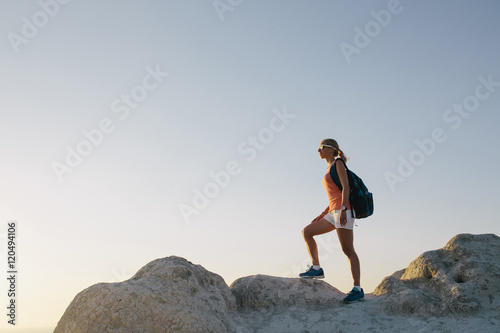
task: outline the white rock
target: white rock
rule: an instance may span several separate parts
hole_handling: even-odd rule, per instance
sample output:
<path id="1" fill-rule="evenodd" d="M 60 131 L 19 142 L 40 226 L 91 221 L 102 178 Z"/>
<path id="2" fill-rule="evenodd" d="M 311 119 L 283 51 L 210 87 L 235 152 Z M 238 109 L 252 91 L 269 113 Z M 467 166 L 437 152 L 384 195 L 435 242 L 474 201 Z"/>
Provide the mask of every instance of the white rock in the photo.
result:
<path id="1" fill-rule="evenodd" d="M 372 294 L 366 294 L 364 302 L 346 305 L 342 303 L 344 294 L 323 281 L 255 275 L 236 279 L 229 289 L 221 277 L 181 258 L 171 257 L 156 260 L 146 265 L 129 280 L 118 283 L 100 283 L 84 290 L 75 297 L 57 325 L 55 333 L 152 332 L 222 332 L 253 333 L 276 332 L 402 332 L 498 332 L 500 325 L 500 237 L 491 234 L 481 235 L 460 234 L 456 236 L 442 249 L 423 253 L 406 268 L 384 279 Z"/>
<path id="2" fill-rule="evenodd" d="M 418 314 L 426 316 L 465 315 L 471 315 L 483 310 L 500 310 L 500 237 L 492 234 L 477 235 L 465 234 L 460 234 L 451 239 L 444 248 L 438 250 L 425 252 L 412 262 L 405 270 L 399 271 L 384 279 L 374 291 L 375 295 L 381 296 L 378 300 L 387 312 L 397 314 Z"/>
<path id="3" fill-rule="evenodd" d="M 298 278 L 283 278 L 264 275 L 255 275 L 238 279 L 231 284 L 230 289 L 236 297 L 238 306 L 241 308 L 253 310 L 263 308 L 286 307 L 296 306 L 301 307 L 306 307 L 327 305 L 330 306 L 335 305 L 342 301 L 345 295 L 335 288 L 325 282 L 316 280 L 306 280 Z"/>
<path id="4" fill-rule="evenodd" d="M 229 311 L 236 308 L 235 298 L 221 277 L 180 257 L 168 257 L 151 262 L 138 271 L 131 279 L 118 283 L 102 283 L 94 285 L 79 293 L 71 303 L 60 320 L 54 332 L 75 333 L 87 333 L 118 332 L 122 333 L 147 332 L 231 332 L 235 330 L 228 315 Z"/>

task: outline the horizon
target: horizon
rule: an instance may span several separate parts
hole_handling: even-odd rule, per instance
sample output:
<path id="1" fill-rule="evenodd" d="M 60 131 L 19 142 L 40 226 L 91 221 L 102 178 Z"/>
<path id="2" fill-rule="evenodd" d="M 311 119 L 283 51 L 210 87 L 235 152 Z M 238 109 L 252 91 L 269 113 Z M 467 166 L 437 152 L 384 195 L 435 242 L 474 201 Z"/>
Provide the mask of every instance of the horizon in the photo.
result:
<path id="1" fill-rule="evenodd" d="M 361 263 L 361 287 L 370 294 L 383 278 L 405 268 L 423 252 L 441 248 L 457 234 L 500 234 L 498 223 L 491 217 L 497 198 L 499 152 L 500 46 L 495 42 L 500 29 L 500 4 L 494 1 L 432 4 L 405 0 L 372 1 L 367 3 L 258 1 L 161 2 L 89 2 L 43 0 L 5 3 L 0 25 L 3 36 L 0 48 L 2 58 L 0 144 L 2 174 L 0 244 L 4 251 L 4 274 L 8 274 L 8 224 L 15 220 L 16 297 L 7 296 L 8 279 L 0 283 L 6 306 L 12 299 L 17 303 L 15 327 L 2 320 L 0 329 L 7 332 L 52 331 L 75 295 L 95 283 L 124 281 L 154 259 L 176 255 L 221 276 L 229 286 L 237 278 L 258 274 L 295 278 L 311 264 L 301 232 L 329 203 L 321 181 L 328 165 L 318 157 L 317 147 L 324 138 L 335 138 L 349 159 L 347 163 L 374 195 L 374 215 L 356 222 L 353 241 Z M 345 293 L 352 288 L 351 271 L 334 232 L 315 237 L 326 282 Z"/>

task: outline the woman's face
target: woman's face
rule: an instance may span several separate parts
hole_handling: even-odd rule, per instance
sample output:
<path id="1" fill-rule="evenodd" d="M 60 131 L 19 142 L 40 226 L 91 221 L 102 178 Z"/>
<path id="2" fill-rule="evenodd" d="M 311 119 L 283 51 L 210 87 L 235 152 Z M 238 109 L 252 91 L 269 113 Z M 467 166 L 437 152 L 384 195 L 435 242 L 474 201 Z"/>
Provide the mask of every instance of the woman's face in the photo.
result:
<path id="1" fill-rule="evenodd" d="M 323 142 L 322 141 L 318 149 L 319 154 L 321 159 L 323 159 L 329 156 L 333 153 L 333 147 Z"/>

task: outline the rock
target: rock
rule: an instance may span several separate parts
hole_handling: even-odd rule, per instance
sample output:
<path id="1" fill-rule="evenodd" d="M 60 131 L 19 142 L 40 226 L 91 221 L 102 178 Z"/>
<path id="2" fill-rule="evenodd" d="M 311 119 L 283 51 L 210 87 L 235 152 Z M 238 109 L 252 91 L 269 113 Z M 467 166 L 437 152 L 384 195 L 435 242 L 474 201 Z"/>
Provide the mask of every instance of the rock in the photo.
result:
<path id="1" fill-rule="evenodd" d="M 324 305 L 331 306 L 341 302 L 345 295 L 335 288 L 325 282 L 317 280 L 306 280 L 298 278 L 283 278 L 264 275 L 254 275 L 235 280 L 230 286 L 231 290 L 236 297 L 238 307 L 251 310 L 255 310 L 263 308 L 272 308 L 296 306 L 309 308 L 312 306 L 320 306 Z"/>
<path id="2" fill-rule="evenodd" d="M 66 310 L 55 329 L 55 333 L 134 332 L 146 333 L 185 332 L 226 332 L 249 333 L 280 332 L 337 332 L 356 331 L 377 333 L 394 332 L 497 332 L 500 324 L 500 238 L 492 234 L 479 235 L 461 234 L 451 239 L 442 249 L 425 252 L 417 258 L 406 268 L 387 277 L 378 285 L 373 294 L 366 294 L 364 302 L 346 305 L 342 303 L 344 294 L 324 281 L 256 275 L 236 279 L 229 288 L 220 276 L 179 257 L 170 257 L 156 260 L 143 267 L 129 280 L 118 283 L 100 283 L 85 289 L 77 295 Z"/>
<path id="3" fill-rule="evenodd" d="M 412 262 L 405 270 L 399 271 L 384 279 L 375 289 L 374 295 L 381 296 L 378 300 L 386 312 L 393 314 L 419 314 L 424 316 L 471 315 L 483 310 L 499 311 L 500 307 L 500 237 L 492 234 L 475 235 L 467 234 L 460 234 L 451 239 L 444 248 L 433 251 L 425 252 Z"/>
<path id="4" fill-rule="evenodd" d="M 182 258 L 172 256 L 151 262 L 142 268 L 129 280 L 117 283 L 99 283 L 84 290 L 75 297 L 61 318 L 54 332 L 76 333 L 129 332 L 235 332 L 234 324 L 229 317 L 229 311 L 236 309 L 236 300 L 222 278 Z"/>

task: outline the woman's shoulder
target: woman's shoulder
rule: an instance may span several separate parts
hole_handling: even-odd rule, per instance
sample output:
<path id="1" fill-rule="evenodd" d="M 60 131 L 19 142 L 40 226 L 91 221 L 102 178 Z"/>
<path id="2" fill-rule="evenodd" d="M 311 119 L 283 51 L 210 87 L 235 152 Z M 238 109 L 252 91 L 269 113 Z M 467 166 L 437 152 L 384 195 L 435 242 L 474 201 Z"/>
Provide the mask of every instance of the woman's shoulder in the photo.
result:
<path id="1" fill-rule="evenodd" d="M 336 165 L 336 169 L 338 170 L 343 169 L 345 170 L 347 168 L 346 163 L 342 158 L 336 158 L 333 164 Z"/>

